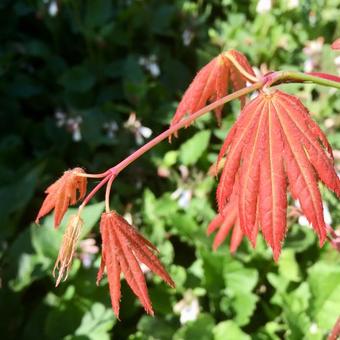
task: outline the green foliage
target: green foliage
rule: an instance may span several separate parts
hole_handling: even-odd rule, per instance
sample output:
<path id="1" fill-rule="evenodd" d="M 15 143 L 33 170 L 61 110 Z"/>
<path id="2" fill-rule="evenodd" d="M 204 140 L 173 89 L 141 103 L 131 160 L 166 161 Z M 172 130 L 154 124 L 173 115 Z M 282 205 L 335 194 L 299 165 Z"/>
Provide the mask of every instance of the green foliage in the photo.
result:
<path id="1" fill-rule="evenodd" d="M 79 1 L 5 0 L 0 2 L 0 104 L 1 110 L 0 139 L 0 214 L 2 221 L 0 232 L 1 277 L 0 302 L 0 330 L 3 338 L 34 339 L 214 339 L 324 339 L 340 312 L 340 257 L 328 244 L 320 250 L 312 231 L 292 216 L 285 246 L 278 264 L 273 263 L 270 252 L 260 237 L 254 250 L 245 240 L 235 256 L 230 255 L 227 244 L 214 253 L 211 249 L 212 240 L 204 232 L 215 213 L 214 190 L 217 182 L 206 174 L 216 157 L 221 141 L 237 115 L 239 102 L 226 107 L 221 127 L 217 127 L 212 115 L 203 117 L 192 127 L 180 132 L 171 144 L 163 143 L 122 173 L 113 185 L 112 206 L 122 214 L 131 214 L 135 225 L 160 249 L 160 257 L 176 283 L 176 290 L 166 287 L 159 278 L 146 274 L 156 318 L 146 316 L 126 285 L 122 283 L 121 323 L 113 317 L 106 278 L 98 288 L 95 281 L 100 259 L 98 253 L 91 254 L 89 244 L 101 245 L 97 224 L 104 204 L 92 202 L 84 211 L 85 227 L 68 280 L 55 289 L 52 273 L 67 216 L 58 230 L 53 229 L 51 216 L 44 219 L 40 227 L 32 223 L 43 199 L 43 190 L 68 168 L 83 166 L 90 172 L 100 172 L 120 161 L 145 141 L 140 126 L 127 124 L 131 112 L 136 112 L 136 118 L 155 135 L 165 129 L 183 91 L 199 68 L 223 49 L 237 48 L 246 54 L 253 64 L 264 68 L 303 69 L 305 60 L 312 58 L 302 51 L 307 41 L 325 37 L 323 52 L 314 57 L 322 70 L 335 73 L 335 53 L 330 51 L 329 44 L 340 33 L 338 1 L 301 1 L 298 8 L 288 8 L 288 1 L 275 1 L 272 9 L 264 14 L 256 11 L 257 1 L 155 1 Z M 322 126 L 334 148 L 340 149 L 340 96 L 329 89 L 312 86 L 288 85 L 284 89 L 301 97 Z M 331 213 L 333 228 L 340 224 L 340 204 L 330 192 L 324 192 L 325 203 Z M 53 2 L 59 4 L 57 15 L 51 12 Z M 100 193 L 96 198 L 99 203 L 103 197 Z M 61 111 L 65 116 L 54 116 Z"/>

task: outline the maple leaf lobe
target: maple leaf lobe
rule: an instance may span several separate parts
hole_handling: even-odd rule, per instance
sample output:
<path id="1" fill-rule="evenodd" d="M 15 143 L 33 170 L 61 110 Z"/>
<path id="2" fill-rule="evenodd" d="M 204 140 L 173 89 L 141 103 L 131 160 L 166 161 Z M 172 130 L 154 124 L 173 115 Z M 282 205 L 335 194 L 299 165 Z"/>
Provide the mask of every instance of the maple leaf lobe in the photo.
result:
<path id="1" fill-rule="evenodd" d="M 148 314 L 154 315 L 152 305 L 149 297 L 145 278 L 140 266 L 140 262 L 144 264 L 152 271 L 163 279 L 171 288 L 176 285 L 161 264 L 156 255 L 156 248 L 122 217 L 114 211 L 111 212 L 102 214 L 100 225 L 100 229 L 102 240 L 102 257 L 100 266 L 97 277 L 97 283 L 98 285 L 106 268 L 109 284 L 110 293 L 113 310 L 116 316 L 119 317 L 120 303 L 120 274 L 123 273 L 128 284 L 141 303 Z"/>

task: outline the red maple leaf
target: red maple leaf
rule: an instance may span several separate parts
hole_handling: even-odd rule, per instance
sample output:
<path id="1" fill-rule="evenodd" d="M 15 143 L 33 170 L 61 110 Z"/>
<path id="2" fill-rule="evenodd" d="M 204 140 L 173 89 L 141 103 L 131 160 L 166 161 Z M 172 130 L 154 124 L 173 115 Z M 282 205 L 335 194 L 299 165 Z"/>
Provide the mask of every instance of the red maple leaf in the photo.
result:
<path id="1" fill-rule="evenodd" d="M 174 283 L 154 253 L 157 252 L 156 247 L 141 235 L 122 217 L 114 211 L 102 214 L 100 225 L 100 229 L 102 240 L 102 256 L 101 263 L 97 278 L 97 285 L 102 278 L 105 267 L 106 267 L 109 284 L 112 305 L 115 315 L 119 318 L 120 300 L 121 295 L 120 290 L 120 275 L 123 271 L 126 280 L 131 289 L 139 299 L 147 313 L 152 315 L 154 314 L 148 292 L 144 276 L 140 266 L 140 262 L 144 264 L 152 271 L 163 279 L 169 286 L 174 287 Z"/>
<path id="2" fill-rule="evenodd" d="M 230 59 L 230 58 L 238 63 L 243 70 L 255 78 L 255 75 L 245 56 L 241 53 L 235 50 L 232 50 L 227 52 L 222 53 L 213 59 L 199 71 L 184 94 L 179 104 L 171 123 L 173 125 L 180 121 L 186 114 L 190 115 L 204 107 L 208 101 L 215 101 L 225 96 L 228 92 L 228 88 L 231 83 L 234 90 L 236 91 L 246 86 L 247 79 L 239 70 Z M 218 121 L 221 119 L 222 106 L 214 110 Z M 243 106 L 245 102 L 245 97 L 241 97 L 241 102 Z"/>
<path id="3" fill-rule="evenodd" d="M 80 176 L 78 175 L 86 172 L 81 168 L 76 168 L 64 172 L 63 176 L 54 183 L 47 188 L 45 192 L 47 195 L 40 209 L 35 222 L 39 223 L 40 218 L 48 214 L 52 210 L 54 209 L 54 223 L 55 227 L 58 227 L 68 207 L 75 204 L 84 197 L 86 193 L 87 181 L 86 177 Z"/>
<path id="4" fill-rule="evenodd" d="M 286 232 L 287 189 L 291 192 L 293 198 L 299 201 L 304 214 L 317 232 L 321 246 L 325 241 L 326 233 L 321 196 L 318 186 L 319 179 L 331 190 L 340 196 L 340 181 L 334 168 L 330 145 L 321 130 L 311 118 L 307 110 L 296 97 L 277 90 L 272 93 L 261 92 L 258 96 L 244 107 L 240 116 L 228 134 L 220 152 L 219 159 L 226 156 L 224 167 L 217 190 L 217 200 L 220 215 L 224 215 L 224 209 L 233 199 L 232 195 L 237 175 L 239 183 L 237 184 L 238 216 L 242 232 L 254 243 L 259 225 L 266 241 L 273 250 L 274 260 L 278 259 L 281 249 L 281 245 Z"/>

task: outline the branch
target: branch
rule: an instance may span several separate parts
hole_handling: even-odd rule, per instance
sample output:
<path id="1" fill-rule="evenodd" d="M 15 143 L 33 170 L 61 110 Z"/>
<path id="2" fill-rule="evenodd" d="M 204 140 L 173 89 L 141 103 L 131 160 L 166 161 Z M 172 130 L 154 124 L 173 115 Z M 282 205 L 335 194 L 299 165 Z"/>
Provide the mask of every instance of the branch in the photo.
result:
<path id="1" fill-rule="evenodd" d="M 267 88 L 273 85 L 279 85 L 280 83 L 291 82 L 305 82 L 312 83 L 324 86 L 332 87 L 340 89 L 340 81 L 337 81 L 338 77 L 330 75 L 314 73 L 316 75 L 303 73 L 302 72 L 286 71 L 280 71 L 278 72 L 274 72 L 265 76 L 264 77 L 265 83 L 265 87 Z"/>
<path id="2" fill-rule="evenodd" d="M 264 83 L 262 80 L 250 86 L 242 89 L 224 97 L 206 106 L 200 110 L 172 126 L 141 147 L 115 166 L 104 172 L 98 176 L 90 176 L 93 177 L 104 177 L 92 190 L 85 198 L 79 208 L 79 214 L 94 195 L 108 182 L 106 193 L 106 209 L 109 209 L 109 194 L 112 183 L 116 176 L 129 165 L 155 146 L 182 128 L 190 125 L 195 120 L 201 116 L 228 102 L 250 93 L 263 87 Z"/>

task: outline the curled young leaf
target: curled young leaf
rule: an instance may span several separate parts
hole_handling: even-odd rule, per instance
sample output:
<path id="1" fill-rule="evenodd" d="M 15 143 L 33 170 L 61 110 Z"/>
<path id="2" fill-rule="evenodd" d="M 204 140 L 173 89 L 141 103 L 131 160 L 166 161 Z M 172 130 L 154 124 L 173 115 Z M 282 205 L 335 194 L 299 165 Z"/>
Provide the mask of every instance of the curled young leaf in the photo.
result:
<path id="1" fill-rule="evenodd" d="M 181 119 L 187 115 L 190 115 L 201 109 L 206 105 L 208 101 L 215 101 L 225 96 L 228 92 L 228 87 L 231 85 L 235 91 L 236 91 L 246 86 L 247 78 L 240 71 L 241 68 L 245 74 L 255 77 L 255 75 L 245 56 L 241 53 L 235 50 L 233 50 L 222 53 L 213 59 L 199 71 L 184 94 L 180 103 L 172 120 L 171 125 L 178 123 Z M 220 122 L 222 107 L 218 107 L 215 111 L 217 120 Z M 246 102 L 243 96 L 241 100 L 242 105 Z M 237 63 L 239 68 L 235 67 L 233 61 Z"/>
<path id="2" fill-rule="evenodd" d="M 123 273 L 128 284 L 139 299 L 144 307 L 145 311 L 150 315 L 154 314 L 148 292 L 144 276 L 140 266 L 140 262 L 144 264 L 152 271 L 163 279 L 169 286 L 174 287 L 175 285 L 171 278 L 163 267 L 155 254 L 157 250 L 154 245 L 147 240 L 141 235 L 122 217 L 114 211 L 107 213 L 103 213 L 100 224 L 100 229 L 102 240 L 102 258 L 100 267 L 97 278 L 97 285 L 102 278 L 105 267 L 106 267 L 109 284 L 112 305 L 115 315 L 119 318 L 120 300 L 121 295 L 120 290 L 120 274 Z"/>
<path id="3" fill-rule="evenodd" d="M 273 250 L 275 260 L 278 260 L 286 230 L 287 189 L 291 192 L 293 198 L 299 201 L 304 214 L 313 226 L 319 237 L 320 245 L 324 243 L 326 236 L 326 228 L 323 216 L 323 209 L 321 195 L 318 186 L 318 180 L 322 181 L 328 188 L 340 196 L 340 181 L 334 168 L 332 152 L 326 137 L 311 118 L 307 110 L 296 97 L 277 90 L 271 93 L 262 92 L 253 100 L 245 106 L 235 124 L 228 135 L 220 153 L 219 159 L 226 158 L 217 191 L 217 198 L 219 213 L 223 215 L 225 209 L 233 199 L 232 195 L 235 185 L 235 179 L 238 178 L 237 190 L 238 198 L 238 215 L 242 232 L 254 243 L 259 224 L 266 242 Z"/>
<path id="4" fill-rule="evenodd" d="M 58 227 L 68 207 L 75 204 L 84 197 L 86 193 L 87 181 L 86 177 L 78 175 L 86 172 L 81 168 L 76 168 L 64 172 L 63 176 L 54 183 L 47 188 L 45 192 L 47 195 L 40 209 L 35 222 L 39 223 L 40 218 L 46 215 L 52 210 L 54 209 L 54 226 Z"/>
<path id="5" fill-rule="evenodd" d="M 82 227 L 83 227 L 83 220 L 77 215 L 72 215 L 66 228 L 65 232 L 63 236 L 62 243 L 59 252 L 58 257 L 53 270 L 53 276 L 55 276 L 58 270 L 58 276 L 56 282 L 56 286 L 58 286 L 62 279 L 64 282 L 67 278 L 69 271 L 79 239 Z"/>

